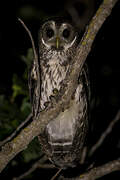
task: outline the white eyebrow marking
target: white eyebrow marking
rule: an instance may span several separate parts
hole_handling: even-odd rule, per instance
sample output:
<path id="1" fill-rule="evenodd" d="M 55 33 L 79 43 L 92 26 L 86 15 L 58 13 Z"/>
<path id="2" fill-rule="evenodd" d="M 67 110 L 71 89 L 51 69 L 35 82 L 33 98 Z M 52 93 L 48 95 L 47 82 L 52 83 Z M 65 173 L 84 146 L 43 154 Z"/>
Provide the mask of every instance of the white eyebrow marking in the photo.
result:
<path id="1" fill-rule="evenodd" d="M 51 21 L 52 24 L 55 29 L 55 21 Z"/>
<path id="2" fill-rule="evenodd" d="M 65 47 L 65 50 L 71 47 L 74 43 L 76 39 L 76 35 L 72 42 Z"/>
<path id="3" fill-rule="evenodd" d="M 51 46 L 46 43 L 45 42 L 43 38 L 42 37 L 42 42 L 47 48 L 51 48 L 49 47 Z"/>

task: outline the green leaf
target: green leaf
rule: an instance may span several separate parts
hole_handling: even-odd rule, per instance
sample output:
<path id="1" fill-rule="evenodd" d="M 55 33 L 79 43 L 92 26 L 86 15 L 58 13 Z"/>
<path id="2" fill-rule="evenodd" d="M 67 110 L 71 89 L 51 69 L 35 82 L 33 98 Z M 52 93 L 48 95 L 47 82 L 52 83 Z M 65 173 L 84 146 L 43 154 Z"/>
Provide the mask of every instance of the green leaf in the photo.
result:
<path id="1" fill-rule="evenodd" d="M 26 162 L 26 163 L 31 161 L 32 160 L 38 159 L 42 153 L 41 149 L 41 145 L 39 143 L 38 138 L 35 138 L 28 146 L 28 148 L 22 152 L 22 157 L 23 155 L 24 162 Z"/>
<path id="2" fill-rule="evenodd" d="M 25 62 L 25 63 L 28 67 L 29 68 L 34 57 L 33 53 L 33 49 L 31 48 L 30 48 L 27 50 L 27 54 L 26 55 L 22 55 L 21 58 L 22 61 Z"/>
<path id="3" fill-rule="evenodd" d="M 13 97 L 12 95 L 13 99 L 17 98 L 15 97 L 21 94 L 23 94 L 22 89 L 19 85 L 15 84 L 12 86 L 13 92 Z"/>

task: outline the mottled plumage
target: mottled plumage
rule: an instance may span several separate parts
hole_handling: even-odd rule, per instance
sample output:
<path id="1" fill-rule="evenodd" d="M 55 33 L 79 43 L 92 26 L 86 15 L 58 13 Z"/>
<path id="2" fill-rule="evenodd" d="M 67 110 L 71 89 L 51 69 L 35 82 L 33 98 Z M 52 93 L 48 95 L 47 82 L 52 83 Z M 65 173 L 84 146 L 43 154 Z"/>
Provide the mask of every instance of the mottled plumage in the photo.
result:
<path id="1" fill-rule="evenodd" d="M 59 91 L 62 83 L 64 80 L 69 69 L 73 62 L 76 51 L 77 46 L 80 40 L 77 30 L 75 29 L 73 25 L 66 21 L 65 22 L 57 19 L 55 20 L 49 20 L 42 25 L 40 29 L 39 36 L 39 56 L 38 65 L 34 62 L 31 69 L 30 78 L 29 82 L 30 86 L 31 97 L 32 101 L 33 115 L 36 116 L 39 111 L 44 109 L 49 101 L 51 96 L 54 96 L 54 90 Z M 50 160 L 58 166 L 65 168 L 71 166 L 69 167 L 74 167 L 77 161 L 79 161 L 81 157 L 81 153 L 85 140 L 86 135 L 88 128 L 88 114 L 89 84 L 86 66 L 84 66 L 78 80 L 78 86 L 76 90 L 75 95 L 73 99 L 69 108 L 63 112 L 62 112 L 46 126 L 44 133 L 39 135 L 39 139 L 45 152 L 48 156 Z M 42 76 L 41 77 L 41 85 L 38 81 L 38 75 Z M 39 66 L 39 71 L 40 72 L 36 73 L 37 66 Z"/>

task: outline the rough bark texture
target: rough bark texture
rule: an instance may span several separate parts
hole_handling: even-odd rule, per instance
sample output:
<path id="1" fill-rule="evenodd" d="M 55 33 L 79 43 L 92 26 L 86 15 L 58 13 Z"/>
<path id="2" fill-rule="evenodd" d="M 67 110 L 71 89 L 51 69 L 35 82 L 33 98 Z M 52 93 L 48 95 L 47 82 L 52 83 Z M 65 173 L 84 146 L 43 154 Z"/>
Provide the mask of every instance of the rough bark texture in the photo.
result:
<path id="1" fill-rule="evenodd" d="M 50 120 L 55 118 L 62 110 L 68 108 L 71 100 L 71 96 L 73 95 L 75 88 L 76 90 L 78 76 L 89 52 L 90 52 L 92 44 L 98 31 L 107 17 L 110 15 L 112 9 L 117 1 L 118 0 L 104 0 L 100 7 L 91 21 L 85 33 L 79 46 L 78 47 L 75 59 L 75 63 L 73 64 L 72 68 L 68 74 L 66 79 L 61 89 L 54 102 L 51 102 L 51 104 L 48 109 L 46 109 L 42 112 L 39 115 L 37 119 L 34 119 L 34 121 L 24 129 L 23 129 L 17 137 L 10 142 L 4 145 L 0 153 L 0 171 L 2 171 L 11 159 L 12 159 L 20 152 L 25 149 L 30 142 L 44 130 L 44 128 Z"/>
<path id="2" fill-rule="evenodd" d="M 115 160 L 108 163 L 104 165 L 94 168 L 83 174 L 75 178 L 68 178 L 70 179 L 66 178 L 62 177 L 62 179 L 60 176 L 59 180 L 94 180 L 99 178 L 110 173 L 115 171 L 119 171 L 120 169 L 120 159 L 116 160 Z"/>

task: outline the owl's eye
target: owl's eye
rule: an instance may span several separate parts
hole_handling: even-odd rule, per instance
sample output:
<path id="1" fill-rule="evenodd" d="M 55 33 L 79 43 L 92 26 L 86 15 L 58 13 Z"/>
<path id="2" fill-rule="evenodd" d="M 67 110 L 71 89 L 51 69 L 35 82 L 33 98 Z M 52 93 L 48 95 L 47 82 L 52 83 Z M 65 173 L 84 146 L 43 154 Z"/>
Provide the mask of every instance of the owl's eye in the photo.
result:
<path id="1" fill-rule="evenodd" d="M 66 29 L 63 30 L 63 34 L 62 34 L 64 38 L 69 38 L 70 34 L 70 30 L 66 28 Z"/>
<path id="2" fill-rule="evenodd" d="M 46 30 L 46 35 L 48 38 L 52 38 L 54 35 L 54 30 L 51 28 L 47 29 Z"/>

